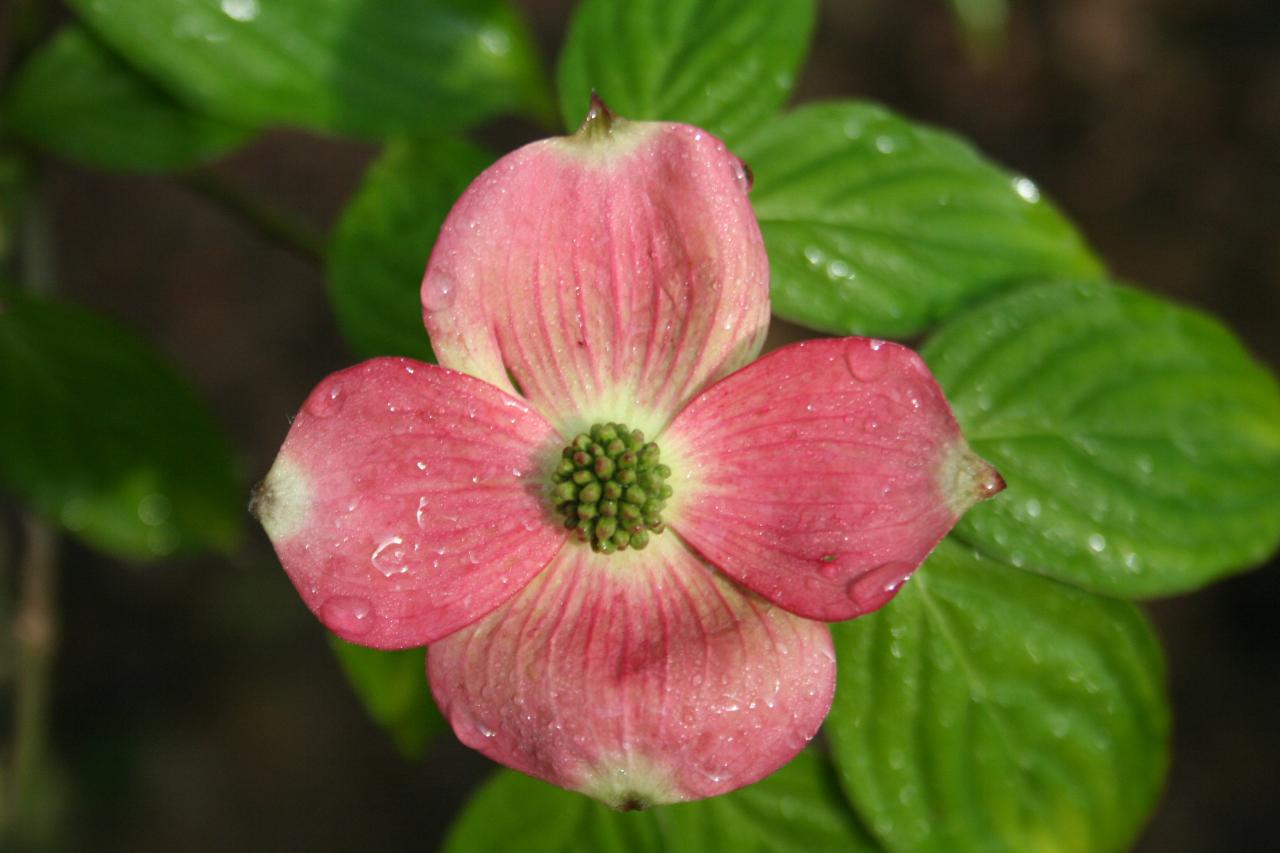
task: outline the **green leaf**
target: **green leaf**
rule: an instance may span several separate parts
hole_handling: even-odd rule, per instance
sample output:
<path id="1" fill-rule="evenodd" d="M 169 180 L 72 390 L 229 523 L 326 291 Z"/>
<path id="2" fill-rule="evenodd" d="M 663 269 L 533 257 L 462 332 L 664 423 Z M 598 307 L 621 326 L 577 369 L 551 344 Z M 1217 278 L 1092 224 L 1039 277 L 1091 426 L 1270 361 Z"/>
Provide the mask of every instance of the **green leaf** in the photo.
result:
<path id="1" fill-rule="evenodd" d="M 0 482 L 38 512 L 56 521 L 94 547 L 119 556 L 146 558 L 205 548 L 230 550 L 238 539 L 245 498 L 233 475 L 228 450 L 200 401 L 159 355 L 139 339 L 109 321 L 72 306 L 8 291 L 0 293 L 0 437 Z"/>
<path id="2" fill-rule="evenodd" d="M 561 107 L 567 126 L 574 129 L 586 114 L 590 92 L 595 89 L 614 112 L 628 119 L 656 119 L 691 123 L 731 142 L 777 110 L 790 94 L 798 68 L 807 51 L 816 11 L 813 0 L 661 0 L 583 0 L 574 15 L 559 62 L 558 79 Z"/>
<path id="3" fill-rule="evenodd" d="M 943 329 L 924 351 L 974 449 L 1002 471 L 1008 491 L 968 512 L 956 534 L 993 557 L 1097 591 L 1126 597 L 1183 592 L 1265 559 L 1280 541 L 1280 393 L 1274 378 L 1253 361 L 1228 331 L 1211 318 L 1126 288 L 1064 283 L 1027 288 L 982 306 Z"/>
<path id="4" fill-rule="evenodd" d="M 362 356 L 400 355 L 429 360 L 433 358 L 423 323 L 419 289 L 427 261 L 442 222 L 467 185 L 493 160 L 486 152 L 460 140 L 439 139 L 422 141 L 394 140 L 368 171 L 361 187 L 348 206 L 336 230 L 328 257 L 329 295 L 343 335 L 356 353 Z"/>
<path id="5" fill-rule="evenodd" d="M 1132 840 L 1156 798 L 1167 764 L 1169 716 L 1163 693 L 1163 665 L 1158 643 L 1138 609 L 1126 603 L 1101 597 L 982 558 L 947 539 L 890 604 L 875 614 L 835 626 L 839 686 L 826 729 L 845 789 L 859 814 L 891 851 L 1091 851 L 1123 849 Z"/>
<path id="6" fill-rule="evenodd" d="M 837 102 L 804 107 L 766 123 L 738 146 L 737 152 L 754 170 L 756 183 L 751 196 L 770 255 L 774 312 L 786 319 L 824 332 L 900 337 L 913 335 L 990 292 L 1024 279 L 1094 276 L 1101 268 L 1069 223 L 1041 195 L 1033 183 L 995 167 L 957 137 L 904 120 L 883 108 L 865 103 Z"/>
<path id="7" fill-rule="evenodd" d="M 447 727 L 432 698 L 426 677 L 425 650 L 420 648 L 392 651 L 377 650 L 347 643 L 336 637 L 331 637 L 331 645 L 350 683 L 371 717 L 385 730 L 403 756 L 412 759 L 421 757 L 430 741 Z"/>
<path id="8" fill-rule="evenodd" d="M 446 853 L 519 849 L 536 853 L 579 851 L 583 853 L 647 853 L 651 851 L 690 851 L 742 853 L 788 850 L 865 852 L 878 849 L 855 822 L 841 796 L 827 761 L 807 751 L 770 777 L 744 789 L 720 797 L 641 812 L 619 813 L 579 794 L 568 792 L 512 771 L 500 771 L 472 799 L 452 829 L 445 846 Z"/>
<path id="9" fill-rule="evenodd" d="M 86 166 L 110 170 L 156 172 L 180 169 L 210 161 L 248 140 L 251 131 L 191 112 L 130 68 L 78 26 L 63 29 L 22 67 L 5 99 L 2 116 L 5 128 L 29 143 Z"/>
<path id="10" fill-rule="evenodd" d="M 550 109 L 528 32 L 508 6 L 498 0 L 146 0 L 71 0 L 71 4 L 98 34 L 136 66 L 203 111 L 246 125 L 287 124 L 318 130 L 368 135 L 463 126 L 512 108 Z"/>

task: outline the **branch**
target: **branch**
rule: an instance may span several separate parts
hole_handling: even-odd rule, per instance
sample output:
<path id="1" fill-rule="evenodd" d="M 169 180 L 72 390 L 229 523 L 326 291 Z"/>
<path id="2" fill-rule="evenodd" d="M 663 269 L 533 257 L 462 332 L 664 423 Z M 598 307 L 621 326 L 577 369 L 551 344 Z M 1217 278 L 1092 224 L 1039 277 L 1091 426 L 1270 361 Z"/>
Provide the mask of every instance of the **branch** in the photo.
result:
<path id="1" fill-rule="evenodd" d="M 324 260 L 324 238 L 290 214 L 274 207 L 257 196 L 222 180 L 212 173 L 205 171 L 192 171 L 179 176 L 180 182 L 191 191 L 216 205 L 272 243 L 291 252 L 307 262 L 322 265 Z"/>
<path id="2" fill-rule="evenodd" d="M 57 537 L 50 525 L 28 514 L 24 518 L 23 554 L 19 568 L 21 586 L 12 625 L 15 664 L 13 744 L 8 772 L 5 823 L 6 836 L 11 840 L 22 832 L 25 816 L 37 794 L 38 778 L 44 763 L 48 730 L 52 662 L 58 642 L 56 605 Z"/>

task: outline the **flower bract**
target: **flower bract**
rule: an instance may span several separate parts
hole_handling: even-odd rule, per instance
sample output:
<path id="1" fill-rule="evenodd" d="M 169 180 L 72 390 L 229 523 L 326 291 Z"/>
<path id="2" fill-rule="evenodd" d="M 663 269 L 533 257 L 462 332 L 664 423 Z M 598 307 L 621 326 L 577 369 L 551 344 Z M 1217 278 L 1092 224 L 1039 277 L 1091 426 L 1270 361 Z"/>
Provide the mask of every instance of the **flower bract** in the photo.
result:
<path id="1" fill-rule="evenodd" d="M 428 646 L 428 677 L 436 699 L 460 740 L 509 766 L 624 809 L 710 796 L 753 782 L 784 764 L 815 734 L 830 707 L 836 674 L 828 622 L 866 614 L 887 602 L 969 506 L 1003 488 L 998 473 L 970 452 L 939 388 L 920 358 L 900 345 L 859 338 L 812 340 L 759 357 L 769 318 L 768 263 L 747 195 L 750 175 L 720 141 L 688 125 L 615 120 L 598 103 L 577 135 L 535 142 L 499 160 L 465 191 L 443 226 L 422 285 L 422 306 L 439 366 L 395 358 L 374 359 L 326 378 L 305 401 L 253 505 L 302 598 L 328 628 L 349 641 L 380 648 Z"/>

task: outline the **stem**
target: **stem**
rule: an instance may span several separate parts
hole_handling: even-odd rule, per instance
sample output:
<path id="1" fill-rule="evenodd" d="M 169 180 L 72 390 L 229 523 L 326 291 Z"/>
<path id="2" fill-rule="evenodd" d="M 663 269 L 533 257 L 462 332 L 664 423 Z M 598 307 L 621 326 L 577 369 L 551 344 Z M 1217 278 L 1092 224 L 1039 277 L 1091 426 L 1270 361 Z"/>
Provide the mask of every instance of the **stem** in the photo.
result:
<path id="1" fill-rule="evenodd" d="M 51 526 L 29 514 L 24 516 L 24 548 L 19 570 L 21 587 L 12 626 L 15 667 L 13 742 L 11 761 L 6 787 L 9 795 L 6 799 L 8 810 L 4 817 L 5 834 L 11 841 L 26 828 L 24 818 L 38 794 L 36 790 L 46 751 L 52 663 L 57 644 L 58 634 L 56 610 L 57 537 Z"/>
<path id="2" fill-rule="evenodd" d="M 311 263 L 322 264 L 324 259 L 324 238 L 291 215 L 272 206 L 255 195 L 224 181 L 208 171 L 193 171 L 181 176 L 180 181 L 187 188 L 229 213 L 238 221 L 248 226 L 270 242 Z"/>

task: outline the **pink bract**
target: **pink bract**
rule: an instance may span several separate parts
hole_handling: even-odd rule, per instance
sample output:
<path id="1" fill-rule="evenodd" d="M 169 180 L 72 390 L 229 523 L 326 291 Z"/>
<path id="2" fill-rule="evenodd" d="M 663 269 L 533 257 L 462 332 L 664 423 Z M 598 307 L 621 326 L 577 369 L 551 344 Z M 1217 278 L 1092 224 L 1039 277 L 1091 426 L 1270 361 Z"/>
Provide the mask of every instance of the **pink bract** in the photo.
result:
<path id="1" fill-rule="evenodd" d="M 379 358 L 330 376 L 307 398 L 253 504 L 299 594 L 326 626 L 347 640 L 380 648 L 430 646 L 427 672 L 436 699 L 462 741 L 509 766 L 624 809 L 715 795 L 755 781 L 787 762 L 815 734 L 830 706 L 836 677 L 830 635 L 822 621 L 853 618 L 885 604 L 969 506 L 1004 487 L 996 472 L 970 452 L 935 381 L 919 358 L 902 346 L 859 338 L 814 340 L 781 349 L 757 361 L 768 320 L 768 268 L 743 166 L 718 140 L 692 126 L 615 120 L 597 104 L 577 135 L 534 143 L 497 161 L 461 197 L 441 230 L 422 287 L 424 319 L 441 366 Z M 643 550 L 599 554 L 564 528 L 550 498 L 551 475 L 573 437 L 598 422 L 622 422 L 655 440 L 671 470 L 666 528 Z"/>

